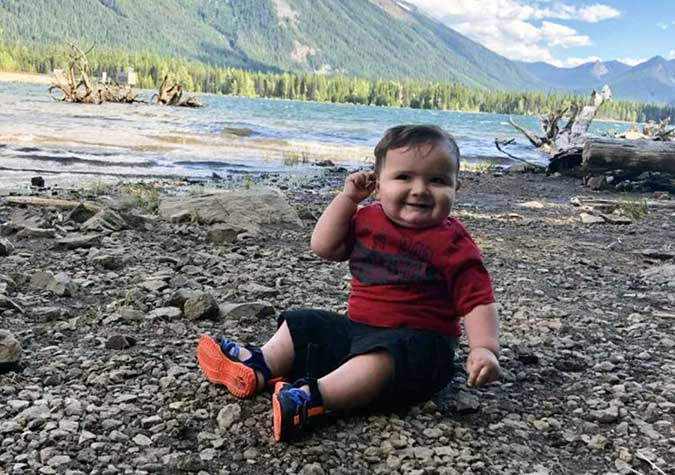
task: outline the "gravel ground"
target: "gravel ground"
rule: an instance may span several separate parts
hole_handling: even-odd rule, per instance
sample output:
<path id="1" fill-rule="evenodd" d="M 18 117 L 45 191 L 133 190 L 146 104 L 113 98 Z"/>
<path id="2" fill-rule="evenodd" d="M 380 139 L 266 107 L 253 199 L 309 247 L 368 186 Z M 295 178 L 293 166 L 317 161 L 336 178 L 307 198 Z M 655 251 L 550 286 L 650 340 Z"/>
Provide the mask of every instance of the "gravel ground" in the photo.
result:
<path id="1" fill-rule="evenodd" d="M 346 174 L 345 169 L 328 169 L 322 174 L 302 179 L 279 176 L 259 177 L 259 184 L 280 187 L 303 221 L 303 227 L 273 227 L 258 235 L 219 244 L 207 240 L 207 227 L 194 223 L 170 223 L 140 209 L 129 211 L 126 230 L 101 232 L 93 242 L 72 242 L 81 230 L 77 222 L 64 222 L 64 211 L 42 207 L 18 207 L 0 201 L 0 236 L 0 267 L 0 328 L 11 332 L 22 350 L 18 369 L 5 364 L 0 379 L 0 474 L 143 474 L 148 473 L 251 474 L 603 474 L 612 473 L 675 474 L 675 208 L 622 204 L 623 211 L 648 214 L 624 224 L 584 224 L 580 213 L 600 214 L 571 204 L 572 196 L 591 194 L 574 179 L 537 175 L 465 174 L 456 213 L 482 248 L 499 302 L 503 328 L 502 380 L 475 391 L 462 388 L 464 347 L 460 348 L 456 383 L 440 399 L 393 413 L 358 413 L 339 418 L 291 445 L 272 441 L 270 394 L 237 401 L 224 388 L 207 383 L 197 368 L 194 351 L 198 335 L 224 333 L 245 343 L 262 344 L 275 330 L 275 314 L 288 307 L 311 306 L 343 312 L 349 288 L 347 264 L 322 262 L 307 249 L 312 226 Z M 111 191 L 109 195 L 78 196 L 107 206 L 124 200 Z M 229 303 L 249 304 L 200 320 L 216 302 L 223 308 Z M 593 197 L 616 200 L 643 200 L 654 196 L 604 193 Z M 617 211 L 606 219 L 622 222 Z M 658 202 L 675 205 L 671 195 Z M 74 192 L 61 192 L 62 198 L 74 198 Z M 12 346 L 9 336 L 0 345 Z"/>

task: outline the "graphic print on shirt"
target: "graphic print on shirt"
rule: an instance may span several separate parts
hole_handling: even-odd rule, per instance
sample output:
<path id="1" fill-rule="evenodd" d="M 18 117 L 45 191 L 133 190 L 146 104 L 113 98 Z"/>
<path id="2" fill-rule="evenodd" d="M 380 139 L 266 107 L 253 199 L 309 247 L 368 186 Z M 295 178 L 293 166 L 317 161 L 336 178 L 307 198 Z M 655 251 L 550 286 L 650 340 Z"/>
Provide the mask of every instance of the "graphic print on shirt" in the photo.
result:
<path id="1" fill-rule="evenodd" d="M 358 239 L 354 244 L 350 260 L 350 270 L 353 276 L 361 283 L 367 285 L 391 285 L 439 281 L 442 277 L 440 272 L 431 265 L 432 250 L 425 244 L 419 241 L 413 241 L 409 239 L 402 239 L 399 244 L 398 253 L 385 252 L 387 241 L 386 235 L 378 233 L 373 236 L 373 245 L 371 250 Z"/>

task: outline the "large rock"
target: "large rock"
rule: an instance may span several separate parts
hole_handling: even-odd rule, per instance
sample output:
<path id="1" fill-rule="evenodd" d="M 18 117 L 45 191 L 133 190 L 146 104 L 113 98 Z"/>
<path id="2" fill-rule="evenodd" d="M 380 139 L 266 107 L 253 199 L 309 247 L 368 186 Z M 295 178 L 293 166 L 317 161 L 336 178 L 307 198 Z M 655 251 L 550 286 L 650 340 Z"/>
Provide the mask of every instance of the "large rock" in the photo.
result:
<path id="1" fill-rule="evenodd" d="M 41 290 L 46 290 L 51 283 L 55 279 L 52 273 L 48 271 L 36 271 L 32 276 L 30 282 L 30 287 Z"/>
<path id="2" fill-rule="evenodd" d="M 217 244 L 228 243 L 232 243 L 236 241 L 238 235 L 244 231 L 245 229 L 227 224 L 218 223 L 210 227 L 207 232 L 207 240 Z"/>
<path id="3" fill-rule="evenodd" d="M 102 254 L 95 254 L 88 259 L 93 265 L 100 266 L 107 270 L 118 270 L 124 267 L 124 258 L 118 255 Z"/>
<path id="4" fill-rule="evenodd" d="M 90 209 L 89 209 L 82 203 L 80 203 L 68 213 L 65 219 L 65 222 L 71 222 L 80 224 L 85 222 L 93 217 L 96 213 Z"/>
<path id="5" fill-rule="evenodd" d="M 16 208 L 12 213 L 9 220 L 11 225 L 14 226 L 17 231 L 24 228 L 49 228 L 50 226 L 47 220 L 42 216 L 35 213 L 36 211 L 29 208 Z"/>
<path id="6" fill-rule="evenodd" d="M 6 330 L 0 330 L 0 370 L 12 369 L 18 366 L 21 354 L 21 347 L 19 342 L 12 333 Z"/>
<path id="7" fill-rule="evenodd" d="M 51 273 L 47 271 L 38 271 L 31 276 L 30 287 L 41 290 L 47 290 L 57 295 L 69 297 L 74 295 L 77 290 L 77 285 L 66 273 L 59 273 L 55 276 Z"/>
<path id="8" fill-rule="evenodd" d="M 476 412 L 480 409 L 480 401 L 476 395 L 468 391 L 464 390 L 453 381 L 440 391 L 434 395 L 432 399 L 433 403 L 438 407 L 439 411 L 445 414 L 468 414 Z"/>
<path id="9" fill-rule="evenodd" d="M 220 311 L 218 305 L 215 299 L 211 294 L 204 292 L 195 292 L 195 294 L 186 300 L 183 307 L 185 317 L 191 320 L 211 319 L 219 317 Z"/>
<path id="10" fill-rule="evenodd" d="M 54 244 L 53 248 L 56 249 L 69 250 L 81 248 L 88 248 L 100 245 L 100 236 L 97 234 L 91 234 L 87 235 L 73 235 L 59 240 Z"/>
<path id="11" fill-rule="evenodd" d="M 56 237 L 56 230 L 52 228 L 34 228 L 26 227 L 18 231 L 16 235 L 17 239 L 43 238 L 52 238 Z"/>
<path id="12" fill-rule="evenodd" d="M 47 287 L 47 291 L 48 290 L 55 294 L 59 296 L 71 297 L 76 293 L 77 289 L 77 285 L 67 274 L 63 273 L 58 273 L 53 279 Z"/>
<path id="13" fill-rule="evenodd" d="M 108 208 L 102 210 L 82 224 L 81 229 L 84 231 L 99 231 L 103 232 L 108 231 L 119 231 L 129 228 L 128 224 L 124 218 L 118 213 Z"/>
<path id="14" fill-rule="evenodd" d="M 668 286 L 675 286 L 675 264 L 665 264 L 667 265 L 658 266 L 647 269 L 641 272 L 641 276 L 644 280 L 660 284 L 668 284 Z"/>
<path id="15" fill-rule="evenodd" d="M 7 256 L 11 254 L 13 252 L 14 248 L 13 244 L 8 240 L 6 239 L 0 239 L 0 257 Z"/>
<path id="16" fill-rule="evenodd" d="M 281 193 L 271 189 L 258 189 L 254 190 L 241 190 L 216 193 L 193 197 L 166 198 L 161 201 L 159 207 L 159 214 L 169 222 L 176 216 L 184 216 L 188 213 L 195 218 L 197 222 L 204 224 L 224 223 L 230 226 L 242 228 L 250 232 L 260 232 L 261 226 L 283 224 L 297 226 L 302 226 L 301 221 L 294 208 L 290 206 Z"/>
<path id="17" fill-rule="evenodd" d="M 266 302 L 250 302 L 248 303 L 225 303 L 220 306 L 220 312 L 223 317 L 231 319 L 252 318 L 259 318 L 275 314 L 273 306 Z"/>

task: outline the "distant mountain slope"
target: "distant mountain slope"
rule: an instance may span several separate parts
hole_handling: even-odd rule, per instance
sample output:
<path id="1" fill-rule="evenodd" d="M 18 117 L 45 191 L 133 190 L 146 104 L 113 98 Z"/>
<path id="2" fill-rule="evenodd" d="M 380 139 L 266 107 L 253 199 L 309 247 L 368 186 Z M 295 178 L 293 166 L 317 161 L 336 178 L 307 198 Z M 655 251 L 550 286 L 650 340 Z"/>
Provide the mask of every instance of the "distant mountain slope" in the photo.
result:
<path id="1" fill-rule="evenodd" d="M 619 97 L 629 97 L 646 102 L 665 102 L 675 105 L 675 59 L 668 61 L 660 56 L 655 56 L 648 61 L 637 65 L 627 71 L 618 77 L 611 83 L 614 93 Z"/>
<path id="2" fill-rule="evenodd" d="M 160 54 L 180 55 L 213 64 L 264 70 L 335 73 L 373 78 L 407 78 L 417 80 L 456 81 L 475 87 L 510 89 L 543 87 L 524 69 L 422 14 L 405 3 L 391 0 L 147 0 L 0 0 L 0 28 L 6 41 L 57 43 L 67 38 L 86 44 L 91 42 L 124 49 L 154 51 Z"/>
<path id="3" fill-rule="evenodd" d="M 569 90 L 578 89 L 587 90 L 590 84 L 605 84 L 612 81 L 618 76 L 630 69 L 630 66 L 616 61 L 609 61 L 605 62 L 591 62 L 583 64 L 573 68 L 559 68 L 544 62 L 527 63 L 525 62 L 517 62 L 533 75 L 549 85 Z"/>
<path id="4" fill-rule="evenodd" d="M 593 88 L 598 88 L 605 84 L 609 84 L 616 98 L 645 102 L 675 103 L 675 60 L 668 61 L 658 55 L 648 61 L 632 67 L 616 61 L 586 63 L 574 68 L 558 68 L 546 63 L 529 63 L 519 62 L 519 65 L 541 81 L 549 85 L 556 90 L 578 93 L 586 93 Z"/>

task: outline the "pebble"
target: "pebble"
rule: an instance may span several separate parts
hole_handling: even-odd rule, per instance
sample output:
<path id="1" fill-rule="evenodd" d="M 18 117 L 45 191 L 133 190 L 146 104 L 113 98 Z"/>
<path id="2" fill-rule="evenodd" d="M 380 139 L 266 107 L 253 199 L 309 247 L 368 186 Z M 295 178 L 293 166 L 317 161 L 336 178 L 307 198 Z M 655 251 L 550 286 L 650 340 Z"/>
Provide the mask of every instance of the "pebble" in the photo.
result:
<path id="1" fill-rule="evenodd" d="M 222 433 L 226 433 L 232 425 L 240 420 L 242 410 L 239 404 L 233 403 L 235 404 L 229 404 L 223 407 L 219 412 L 217 416 L 217 421 L 218 427 Z"/>

